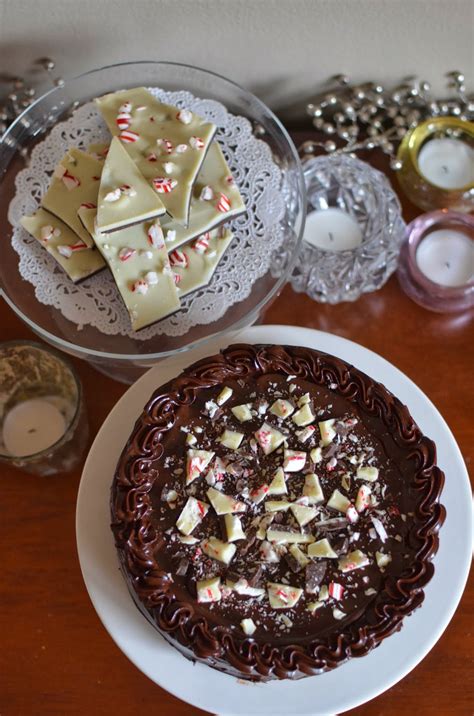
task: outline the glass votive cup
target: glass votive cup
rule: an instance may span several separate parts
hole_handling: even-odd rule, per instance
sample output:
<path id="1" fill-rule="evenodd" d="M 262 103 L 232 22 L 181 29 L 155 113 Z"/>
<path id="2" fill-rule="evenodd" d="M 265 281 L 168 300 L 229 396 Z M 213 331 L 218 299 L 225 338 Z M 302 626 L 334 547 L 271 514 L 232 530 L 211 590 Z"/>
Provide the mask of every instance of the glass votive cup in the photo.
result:
<path id="1" fill-rule="evenodd" d="M 464 311 L 474 307 L 474 216 L 443 209 L 419 216 L 407 226 L 404 242 L 401 249 L 399 266 L 397 274 L 400 285 L 406 294 L 418 304 L 430 310 L 441 313 Z"/>
<path id="2" fill-rule="evenodd" d="M 88 443 L 88 425 L 81 384 L 72 366 L 58 353 L 50 348 L 37 343 L 19 340 L 0 343 L 0 461 L 14 466 L 32 474 L 44 476 L 70 471 L 79 464 Z"/>
<path id="3" fill-rule="evenodd" d="M 307 216 L 302 245 L 290 281 L 295 292 L 305 292 L 313 299 L 320 302 L 334 304 L 345 301 L 354 301 L 364 293 L 374 291 L 382 287 L 397 267 L 399 251 L 405 228 L 399 201 L 386 176 L 363 161 L 346 155 L 331 155 L 307 159 L 303 165 L 307 194 Z"/>
<path id="4" fill-rule="evenodd" d="M 447 208 L 460 212 L 469 212 L 474 210 L 474 123 L 455 117 L 448 116 L 429 119 L 421 123 L 406 133 L 399 147 L 397 157 L 402 164 L 397 174 L 401 188 L 412 203 L 425 211 Z"/>

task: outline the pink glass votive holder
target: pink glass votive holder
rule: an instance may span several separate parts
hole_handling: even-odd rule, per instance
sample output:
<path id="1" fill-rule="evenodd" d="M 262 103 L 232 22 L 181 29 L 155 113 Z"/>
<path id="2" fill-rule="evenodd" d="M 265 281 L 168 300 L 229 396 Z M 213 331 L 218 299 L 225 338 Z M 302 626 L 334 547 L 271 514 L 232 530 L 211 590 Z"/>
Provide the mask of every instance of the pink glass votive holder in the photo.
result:
<path id="1" fill-rule="evenodd" d="M 460 312 L 474 307 L 474 216 L 442 209 L 419 216 L 407 226 L 404 241 L 401 249 L 397 274 L 400 285 L 406 294 L 419 305 L 436 312 Z"/>

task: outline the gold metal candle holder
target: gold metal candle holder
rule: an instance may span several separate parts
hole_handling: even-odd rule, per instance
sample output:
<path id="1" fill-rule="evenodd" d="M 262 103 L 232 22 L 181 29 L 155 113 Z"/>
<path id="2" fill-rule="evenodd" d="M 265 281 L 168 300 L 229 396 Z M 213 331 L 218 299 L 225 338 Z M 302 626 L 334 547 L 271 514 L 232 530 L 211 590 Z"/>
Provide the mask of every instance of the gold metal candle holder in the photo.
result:
<path id="1" fill-rule="evenodd" d="M 468 183 L 463 186 L 447 189 L 433 183 L 420 171 L 419 158 L 421 150 L 433 139 L 447 138 L 463 142 L 472 149 L 474 158 L 474 123 L 454 117 L 439 117 L 427 120 L 419 124 L 407 133 L 400 144 L 397 157 L 402 166 L 397 174 L 402 190 L 414 204 L 425 211 L 442 208 L 448 208 L 460 212 L 470 212 L 474 210 L 474 182 L 471 177 Z"/>

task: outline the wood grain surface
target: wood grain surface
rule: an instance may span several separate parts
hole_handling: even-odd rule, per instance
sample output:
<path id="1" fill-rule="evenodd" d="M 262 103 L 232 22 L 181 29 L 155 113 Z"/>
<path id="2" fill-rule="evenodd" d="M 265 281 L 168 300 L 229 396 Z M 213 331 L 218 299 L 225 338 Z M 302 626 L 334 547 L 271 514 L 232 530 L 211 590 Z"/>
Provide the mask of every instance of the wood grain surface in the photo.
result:
<path id="1" fill-rule="evenodd" d="M 171 696 L 140 673 L 116 647 L 97 617 L 82 580 L 75 545 L 75 506 L 81 468 L 70 474 L 40 479 L 0 464 L 1 513 L 0 532 L 0 716 L 59 714 L 193 716 L 204 713 Z M 328 306 L 319 304 L 287 287 L 266 311 L 262 322 L 303 326 L 331 332 L 355 341 L 383 356 L 406 374 L 427 394 L 448 422 L 470 469 L 473 440 L 474 339 L 470 317 L 433 314 L 417 306 L 402 293 L 394 276 L 384 288 L 353 303 Z M 472 580 L 448 629 L 422 663 L 401 682 L 372 701 L 348 713 L 354 716 L 398 716 L 406 714 L 441 716 L 472 714 L 474 710 L 473 675 L 473 625 L 474 592 Z M 73 360 L 84 386 L 92 437 L 127 387 L 105 377 L 83 361 Z M 4 303 L 0 302 L 0 340 L 36 338 Z M 404 201 L 404 218 L 408 221 L 420 212 Z M 309 134 L 296 133 L 297 144 Z M 384 159 L 370 160 L 385 168 Z"/>

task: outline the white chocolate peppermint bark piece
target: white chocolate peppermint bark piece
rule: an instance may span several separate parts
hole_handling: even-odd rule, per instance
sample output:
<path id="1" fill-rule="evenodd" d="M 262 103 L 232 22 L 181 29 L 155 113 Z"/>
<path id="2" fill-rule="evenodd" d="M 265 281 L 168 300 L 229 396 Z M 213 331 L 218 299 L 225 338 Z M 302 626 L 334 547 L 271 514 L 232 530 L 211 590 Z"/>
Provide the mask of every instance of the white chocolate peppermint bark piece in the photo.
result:
<path id="1" fill-rule="evenodd" d="M 193 191 L 191 202 L 188 227 L 185 227 L 168 217 L 164 217 L 162 222 L 166 243 L 169 251 L 176 248 L 245 212 L 246 208 L 242 197 L 232 176 L 219 144 L 212 142 L 196 181 Z"/>
<path id="2" fill-rule="evenodd" d="M 104 163 L 98 195 L 97 222 L 98 229 L 103 232 L 108 232 L 163 215 L 165 211 L 165 207 L 159 196 L 145 179 L 117 137 L 113 138 Z"/>
<path id="3" fill-rule="evenodd" d="M 170 263 L 175 276 L 179 294 L 181 298 L 210 282 L 220 260 L 233 238 L 232 232 L 226 229 L 216 229 L 207 236 L 192 241 L 169 253 Z"/>
<path id="4" fill-rule="evenodd" d="M 72 281 L 76 283 L 85 279 L 105 268 L 106 264 L 99 251 L 94 247 L 89 247 L 65 224 L 56 217 L 43 209 L 39 208 L 32 216 L 26 216 L 21 219 L 21 224 L 53 257 L 64 270 Z"/>
<path id="5" fill-rule="evenodd" d="M 92 156 L 73 147 L 67 153 L 56 168 L 50 185 L 42 200 L 42 206 L 66 224 L 87 246 L 92 247 L 94 243 L 89 232 L 85 229 L 78 216 L 78 211 L 83 204 L 91 208 L 96 208 L 99 186 L 103 163 Z"/>
<path id="6" fill-rule="evenodd" d="M 124 146 L 143 174 L 153 185 L 163 201 L 170 216 L 183 225 L 188 225 L 191 195 L 194 184 L 217 127 L 193 112 L 162 103 L 149 93 L 146 88 L 141 87 L 106 95 L 96 100 L 98 106 L 113 136 L 117 136 Z"/>
<path id="7" fill-rule="evenodd" d="M 81 208 L 79 215 L 85 226 L 90 231 L 99 250 L 108 264 L 131 319 L 132 329 L 138 330 L 159 320 L 179 309 L 180 304 L 166 249 L 163 242 L 159 222 L 143 223 L 115 231 L 112 235 L 99 233 L 95 227 L 96 210 Z"/>
<path id="8" fill-rule="evenodd" d="M 292 608 L 299 600 L 303 593 L 302 589 L 285 584 L 273 583 L 269 582 L 267 586 L 270 605 L 273 609 L 277 609 Z"/>

